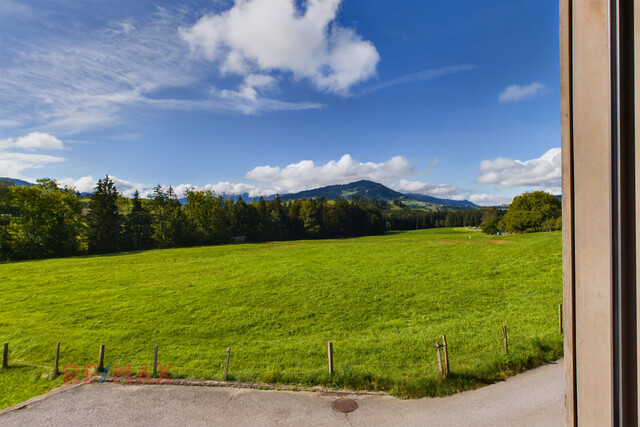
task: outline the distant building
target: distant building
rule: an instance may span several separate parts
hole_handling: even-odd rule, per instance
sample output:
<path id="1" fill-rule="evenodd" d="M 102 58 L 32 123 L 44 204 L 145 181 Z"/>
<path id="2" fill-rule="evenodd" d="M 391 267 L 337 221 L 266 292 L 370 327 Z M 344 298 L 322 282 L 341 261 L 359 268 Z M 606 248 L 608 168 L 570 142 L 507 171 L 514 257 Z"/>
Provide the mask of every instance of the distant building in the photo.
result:
<path id="1" fill-rule="evenodd" d="M 246 239 L 246 236 L 242 235 L 244 236 L 237 236 L 231 237 L 231 242 L 234 243 L 244 243 Z"/>

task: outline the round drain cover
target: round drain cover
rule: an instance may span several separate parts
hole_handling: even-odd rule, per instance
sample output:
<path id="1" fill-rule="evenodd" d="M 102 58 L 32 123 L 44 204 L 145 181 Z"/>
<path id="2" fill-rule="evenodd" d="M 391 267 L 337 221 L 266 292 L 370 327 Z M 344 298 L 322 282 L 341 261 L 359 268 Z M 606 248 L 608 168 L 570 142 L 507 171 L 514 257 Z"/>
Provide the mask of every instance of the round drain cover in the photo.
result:
<path id="1" fill-rule="evenodd" d="M 346 413 L 351 412 L 357 409 L 358 405 L 356 401 L 349 399 L 344 398 L 334 401 L 332 405 L 334 410 L 339 412 Z"/>

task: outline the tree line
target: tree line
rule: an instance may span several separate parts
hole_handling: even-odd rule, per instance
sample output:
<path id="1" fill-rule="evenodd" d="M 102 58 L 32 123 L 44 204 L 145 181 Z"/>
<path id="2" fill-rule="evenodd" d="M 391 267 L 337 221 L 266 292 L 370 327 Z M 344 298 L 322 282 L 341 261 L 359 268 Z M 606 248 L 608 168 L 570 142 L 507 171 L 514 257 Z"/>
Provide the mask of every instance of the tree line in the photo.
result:
<path id="1" fill-rule="evenodd" d="M 97 254 L 148 249 L 229 243 L 233 236 L 244 236 L 246 241 L 257 242 L 280 240 L 351 237 L 380 234 L 386 232 L 386 223 L 382 212 L 371 204 L 337 199 L 331 202 L 324 200 L 296 200 L 285 204 L 278 196 L 266 202 L 263 198 L 249 203 L 242 200 L 225 199 L 209 190 L 186 190 L 186 204 L 180 202 L 172 188 L 156 187 L 150 199 L 142 199 L 137 192 L 132 199 L 123 198 L 109 176 L 99 180 L 88 202 L 81 199 L 72 188 L 59 188 L 54 180 L 42 179 L 32 186 L 13 186 L 8 183 L 0 183 L 0 260 L 61 257 L 79 254 Z"/>
<path id="2" fill-rule="evenodd" d="M 302 239 L 355 237 L 381 234 L 390 229 L 400 230 L 460 226 L 479 226 L 482 218 L 481 211 L 445 211 L 433 212 L 409 210 L 396 200 L 392 203 L 371 198 L 355 197 L 350 201 L 340 198 L 330 201 L 323 199 L 296 200 L 284 203 L 278 196 L 268 201 L 262 199 L 248 203 L 241 199 L 225 199 L 209 190 L 186 190 L 186 203 L 182 204 L 171 187 L 156 186 L 150 199 L 142 199 L 137 192 L 132 199 L 123 198 L 109 176 L 99 180 L 88 201 L 84 200 L 71 188 L 60 188 L 54 179 L 42 179 L 32 186 L 13 186 L 6 182 L 0 184 L 0 260 L 60 257 L 81 254 L 97 254 L 148 249 L 229 243 L 233 236 L 243 236 L 249 242 Z"/>
<path id="3" fill-rule="evenodd" d="M 41 179 L 33 186 L 17 186 L 0 181 L 0 260 L 29 259 L 191 246 L 229 243 L 234 236 L 243 236 L 246 242 L 351 237 L 382 234 L 388 230 L 409 230 L 446 227 L 481 227 L 484 233 L 546 231 L 561 228 L 561 204 L 555 197 L 543 192 L 526 193 L 515 198 L 507 211 L 494 208 L 431 211 L 411 209 L 398 200 L 388 201 L 355 195 L 351 201 L 340 198 L 330 201 L 323 198 L 283 202 L 279 196 L 266 202 L 262 197 L 249 203 L 241 199 L 226 199 L 210 190 L 186 190 L 186 203 L 180 203 L 172 187 L 155 186 L 151 197 L 144 199 L 136 192 L 132 199 L 125 198 L 118 191 L 113 181 L 108 176 L 99 180 L 90 198 L 84 201 L 71 187 L 60 188 L 54 179 Z"/>

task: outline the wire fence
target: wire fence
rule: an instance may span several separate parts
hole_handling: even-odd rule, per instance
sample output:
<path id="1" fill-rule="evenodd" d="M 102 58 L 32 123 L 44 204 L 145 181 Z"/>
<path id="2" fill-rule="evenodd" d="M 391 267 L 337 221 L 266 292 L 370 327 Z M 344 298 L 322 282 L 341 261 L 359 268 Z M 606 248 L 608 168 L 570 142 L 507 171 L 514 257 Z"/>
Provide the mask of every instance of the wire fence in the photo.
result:
<path id="1" fill-rule="evenodd" d="M 419 360 L 414 361 L 366 360 L 384 355 L 384 346 L 373 348 L 350 347 L 345 339 L 336 349 L 337 357 L 334 361 L 333 344 L 329 341 L 327 353 L 323 357 L 321 349 L 312 352 L 307 346 L 302 352 L 310 357 L 292 363 L 290 359 L 256 360 L 256 352 L 264 345 L 295 341 L 294 337 L 286 339 L 266 340 L 259 343 L 240 340 L 240 345 L 226 349 L 231 358 L 224 358 L 221 351 L 215 361 L 213 355 L 200 353 L 200 357 L 193 357 L 192 353 L 188 353 L 189 357 L 201 366 L 190 366 L 182 363 L 187 356 L 183 354 L 174 359 L 177 364 L 170 363 L 171 355 L 166 356 L 156 365 L 158 358 L 158 346 L 155 347 L 154 362 L 149 364 L 139 363 L 131 369 L 133 364 L 125 363 L 122 355 L 104 355 L 104 346 L 100 346 L 99 360 L 73 363 L 63 347 L 62 356 L 58 353 L 60 342 L 52 364 L 44 363 L 39 360 L 29 360 L 35 349 L 25 347 L 9 348 L 9 343 L 4 344 L 2 364 L 3 370 L 15 367 L 25 367 L 36 368 L 50 373 L 54 376 L 64 373 L 66 382 L 70 370 L 74 379 L 80 379 L 89 372 L 94 375 L 107 375 L 112 366 L 117 366 L 119 371 L 127 367 L 132 374 L 139 368 L 137 375 L 148 376 L 151 369 L 158 378 L 157 369 L 167 378 L 213 379 L 254 381 L 290 379 L 294 376 L 330 378 L 335 374 L 387 375 L 398 374 L 425 377 L 439 376 L 446 379 L 452 367 L 456 370 L 498 360 L 508 360 L 509 346 L 519 352 L 523 347 L 518 338 L 509 340 L 507 328 L 502 326 L 503 343 L 484 348 L 463 349 L 452 340 L 448 344 L 444 335 L 429 344 L 425 343 L 394 346 L 394 358 L 403 353 L 414 358 L 419 351 Z M 558 333 L 562 335 L 562 305 L 558 305 L 559 320 Z M 166 353 L 175 352 L 177 346 L 166 346 L 172 349 Z M 406 346 L 407 352 L 398 351 Z M 134 359 L 139 362 L 139 352 Z M 78 348 L 73 352 L 78 355 Z"/>

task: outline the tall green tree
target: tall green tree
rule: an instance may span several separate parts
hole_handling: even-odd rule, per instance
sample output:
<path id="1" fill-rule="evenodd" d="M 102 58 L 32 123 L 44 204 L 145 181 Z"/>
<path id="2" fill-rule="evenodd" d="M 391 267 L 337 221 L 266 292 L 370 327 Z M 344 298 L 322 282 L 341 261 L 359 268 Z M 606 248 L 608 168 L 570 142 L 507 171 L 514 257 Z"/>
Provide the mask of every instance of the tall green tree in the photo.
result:
<path id="1" fill-rule="evenodd" d="M 153 246 L 153 218 L 148 208 L 142 202 L 139 196 L 137 189 L 131 202 L 132 206 L 131 211 L 127 216 L 125 220 L 124 239 L 126 248 L 132 250 L 139 250 L 148 249 Z"/>
<path id="2" fill-rule="evenodd" d="M 122 249 L 121 247 L 122 227 L 123 223 L 122 218 L 118 211 L 118 191 L 113 180 L 107 175 L 105 178 L 98 181 L 90 200 L 90 211 L 87 220 L 89 228 L 89 236 L 88 241 L 89 247 L 89 251 L 93 253 L 105 253 L 116 252 Z"/>
<path id="3" fill-rule="evenodd" d="M 154 190 L 153 202 L 154 224 L 154 232 L 153 237 L 159 247 L 174 247 L 190 245 L 194 243 L 193 236 L 193 232 L 194 224 L 188 220 L 174 191 L 170 185 L 166 192 L 160 184 Z"/>

